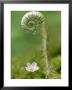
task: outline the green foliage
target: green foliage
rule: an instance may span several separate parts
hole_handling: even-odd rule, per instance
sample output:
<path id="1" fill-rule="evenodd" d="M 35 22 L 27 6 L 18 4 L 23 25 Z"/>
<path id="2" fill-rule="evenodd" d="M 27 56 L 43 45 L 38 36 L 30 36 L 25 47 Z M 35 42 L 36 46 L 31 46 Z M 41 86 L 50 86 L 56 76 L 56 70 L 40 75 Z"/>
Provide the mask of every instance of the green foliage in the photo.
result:
<path id="1" fill-rule="evenodd" d="M 61 57 L 59 56 L 55 56 L 57 57 L 52 58 L 51 62 L 53 65 L 53 66 L 57 73 L 60 73 L 61 69 Z"/>
<path id="2" fill-rule="evenodd" d="M 37 31 L 35 35 L 29 32 L 25 32 L 21 30 L 21 26 L 20 25 L 21 19 L 26 12 L 22 11 L 12 11 L 11 14 L 11 55 L 12 53 L 11 62 L 11 78 L 16 79 L 28 79 L 32 78 L 37 79 L 45 78 L 45 74 L 43 73 L 45 65 L 43 60 L 42 57 L 43 59 L 42 53 L 42 49 L 41 45 L 42 43 L 41 28 L 40 28 L 41 26 L 38 27 L 36 31 Z M 51 11 L 45 12 L 46 11 L 42 12 L 42 13 L 46 19 L 46 26 L 48 37 L 47 45 L 48 51 L 49 65 L 50 69 L 49 67 L 50 72 L 48 78 L 52 79 L 56 78 L 60 78 L 61 76 L 61 34 L 60 36 L 61 32 L 61 12 L 59 11 Z M 40 68 L 39 70 L 33 73 L 29 73 L 29 72 L 25 70 L 26 63 L 29 62 L 33 62 L 31 61 L 36 61 Z"/>

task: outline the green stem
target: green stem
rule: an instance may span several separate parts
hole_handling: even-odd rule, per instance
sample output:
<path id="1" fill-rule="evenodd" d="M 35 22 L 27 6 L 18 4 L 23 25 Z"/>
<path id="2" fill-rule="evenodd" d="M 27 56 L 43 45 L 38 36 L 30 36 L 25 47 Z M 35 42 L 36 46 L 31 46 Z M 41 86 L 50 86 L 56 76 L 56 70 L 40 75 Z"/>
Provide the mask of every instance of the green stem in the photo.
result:
<path id="1" fill-rule="evenodd" d="M 47 33 L 45 25 L 45 22 L 43 22 L 42 27 L 42 32 L 43 42 L 42 47 L 43 45 L 43 51 L 44 61 L 46 66 L 45 67 L 46 79 L 48 76 L 49 71 L 48 66 L 48 61 L 47 48 Z"/>
<path id="2" fill-rule="evenodd" d="M 30 72 L 30 76 L 32 80 L 34 77 L 33 78 L 33 74 L 34 73 Z"/>

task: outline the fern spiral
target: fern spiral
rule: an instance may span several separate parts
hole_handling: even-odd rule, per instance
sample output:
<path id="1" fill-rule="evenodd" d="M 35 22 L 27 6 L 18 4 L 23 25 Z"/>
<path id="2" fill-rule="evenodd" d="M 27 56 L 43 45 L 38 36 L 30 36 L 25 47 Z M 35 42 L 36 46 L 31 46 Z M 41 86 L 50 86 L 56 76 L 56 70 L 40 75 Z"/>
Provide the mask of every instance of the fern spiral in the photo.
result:
<path id="1" fill-rule="evenodd" d="M 39 12 L 29 12 L 25 14 L 22 18 L 21 23 L 21 27 L 24 29 L 22 30 L 34 31 L 38 25 L 42 23 L 44 20 L 44 19 L 43 15 Z"/>

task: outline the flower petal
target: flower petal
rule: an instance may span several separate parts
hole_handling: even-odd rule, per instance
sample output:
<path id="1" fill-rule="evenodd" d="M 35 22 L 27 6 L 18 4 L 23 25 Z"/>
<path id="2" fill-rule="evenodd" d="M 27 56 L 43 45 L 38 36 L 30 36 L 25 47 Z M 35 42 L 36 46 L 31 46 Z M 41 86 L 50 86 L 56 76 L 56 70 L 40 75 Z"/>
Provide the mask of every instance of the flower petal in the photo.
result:
<path id="1" fill-rule="evenodd" d="M 29 66 L 32 64 L 28 63 L 25 65 Z"/>
<path id="2" fill-rule="evenodd" d="M 32 72 L 39 70 L 39 67 L 38 67 L 36 62 L 31 63 L 33 64 L 27 63 L 27 66 L 25 68 L 27 71 Z"/>
<path id="3" fill-rule="evenodd" d="M 31 69 L 27 67 L 24 68 L 28 71 L 31 71 Z"/>
<path id="4" fill-rule="evenodd" d="M 37 66 L 37 63 L 35 62 L 32 63 L 33 66 Z"/>

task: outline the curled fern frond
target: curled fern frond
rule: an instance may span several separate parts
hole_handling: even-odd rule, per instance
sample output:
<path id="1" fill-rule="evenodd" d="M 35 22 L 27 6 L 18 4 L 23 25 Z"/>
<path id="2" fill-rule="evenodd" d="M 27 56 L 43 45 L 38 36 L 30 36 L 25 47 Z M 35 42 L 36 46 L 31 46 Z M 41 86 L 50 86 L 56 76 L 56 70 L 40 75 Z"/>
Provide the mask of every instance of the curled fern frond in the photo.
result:
<path id="1" fill-rule="evenodd" d="M 34 31 L 35 31 L 36 27 L 40 24 L 43 23 L 44 19 L 43 15 L 39 12 L 29 12 L 25 14 L 22 18 L 21 23 L 21 28 L 22 26 L 23 30 Z"/>
<path id="2" fill-rule="evenodd" d="M 42 55 L 43 53 L 43 59 L 45 64 L 44 71 L 45 75 L 46 73 L 46 79 L 48 76 L 49 71 L 48 68 L 48 61 L 47 48 L 47 32 L 45 26 L 46 26 L 45 22 L 45 18 L 44 18 L 43 14 L 40 14 L 42 13 L 35 11 L 37 12 L 27 12 L 22 18 L 21 22 L 21 26 L 23 29 L 24 30 L 32 32 L 35 32 L 37 29 L 38 25 L 42 25 L 41 28 L 42 33 L 41 31 L 42 37 L 42 50 L 43 48 L 42 53 L 43 51 Z"/>

